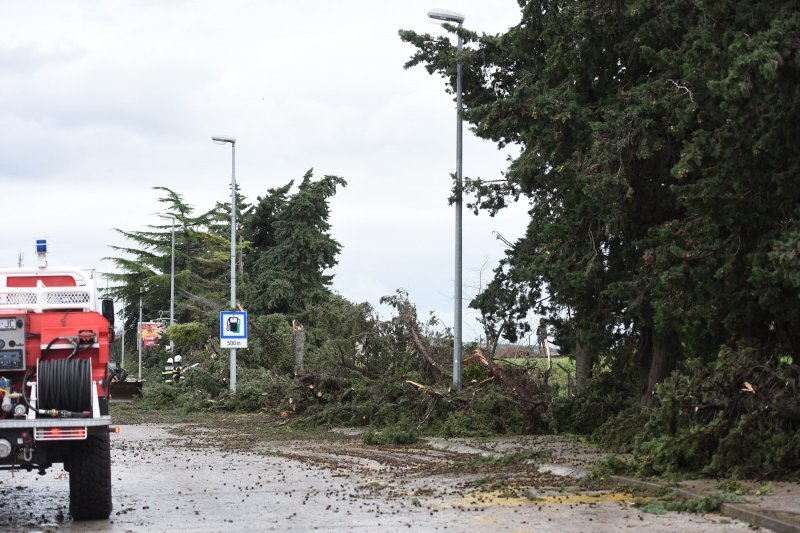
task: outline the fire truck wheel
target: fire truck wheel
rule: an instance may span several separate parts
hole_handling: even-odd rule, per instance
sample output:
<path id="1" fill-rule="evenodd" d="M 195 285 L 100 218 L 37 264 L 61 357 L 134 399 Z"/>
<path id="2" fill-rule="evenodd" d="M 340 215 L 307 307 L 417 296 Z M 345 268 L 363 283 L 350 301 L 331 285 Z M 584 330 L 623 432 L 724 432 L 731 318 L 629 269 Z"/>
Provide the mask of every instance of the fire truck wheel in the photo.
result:
<path id="1" fill-rule="evenodd" d="M 70 487 L 70 512 L 74 520 L 99 520 L 106 519 L 110 516 L 112 508 L 110 442 L 108 433 L 103 433 L 98 435 L 89 435 L 85 441 L 75 444 L 70 457 L 69 483 Z"/>

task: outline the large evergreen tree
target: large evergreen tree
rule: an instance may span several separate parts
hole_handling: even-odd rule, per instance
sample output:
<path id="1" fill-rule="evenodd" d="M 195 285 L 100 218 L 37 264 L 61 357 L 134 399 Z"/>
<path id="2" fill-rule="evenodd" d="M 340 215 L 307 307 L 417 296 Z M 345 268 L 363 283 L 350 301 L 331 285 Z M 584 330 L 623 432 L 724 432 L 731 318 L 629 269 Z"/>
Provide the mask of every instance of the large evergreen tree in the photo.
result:
<path id="1" fill-rule="evenodd" d="M 338 176 L 327 176 L 316 181 L 312 179 L 313 174 L 310 169 L 302 179 L 295 194 L 289 195 L 292 184 L 268 191 L 267 195 L 260 197 L 248 221 L 247 232 L 251 241 L 253 260 L 248 266 L 250 284 L 247 299 L 248 307 L 258 313 L 287 313 L 295 315 L 301 314 L 308 306 L 321 302 L 328 297 L 332 276 L 328 271 L 337 263 L 336 258 L 342 246 L 330 235 L 329 210 L 329 199 L 335 194 L 337 186 L 345 186 L 346 182 Z"/>
<path id="2" fill-rule="evenodd" d="M 536 303 L 544 290 L 551 296 L 535 309 L 567 322 L 586 378 L 598 353 L 636 359 L 645 403 L 649 403 L 654 386 L 687 356 L 712 360 L 722 344 L 750 343 L 765 361 L 789 353 L 797 357 L 800 310 L 797 294 L 800 176 L 800 14 L 791 0 L 695 2 L 573 0 L 569 1 L 520 1 L 522 20 L 503 35 L 487 36 L 460 29 L 468 45 L 459 57 L 447 39 L 401 31 L 401 38 L 418 47 L 407 67 L 419 64 L 444 76 L 453 87 L 457 59 L 465 64 L 464 114 L 478 136 L 521 149 L 501 181 L 473 180 L 468 188 L 476 192 L 476 208 L 496 210 L 521 197 L 531 200 L 530 221 L 526 235 L 509 251 L 490 290 L 527 290 L 531 297 L 505 297 L 517 315 Z M 484 294 L 473 303 L 487 312 L 504 299 Z"/>
<path id="3" fill-rule="evenodd" d="M 119 255 L 107 258 L 116 266 L 117 271 L 106 275 L 116 283 L 110 294 L 116 299 L 124 302 L 126 320 L 124 332 L 130 336 L 134 346 L 139 312 L 139 300 L 141 295 L 144 318 L 151 321 L 169 310 L 171 260 L 170 256 L 172 235 L 171 220 L 161 224 L 150 226 L 145 230 L 127 231 L 118 228 L 114 229 L 132 243 L 127 246 L 110 246 Z M 162 195 L 157 199 L 164 207 L 164 214 L 175 218 L 176 231 L 175 256 L 176 286 L 178 290 L 187 286 L 192 270 L 193 259 L 197 254 L 200 244 L 194 229 L 197 225 L 193 207 L 185 202 L 180 194 L 166 187 L 155 187 Z M 179 298 L 175 313 L 186 321 L 187 309 Z"/>
<path id="4" fill-rule="evenodd" d="M 341 246 L 330 236 L 329 200 L 346 181 L 332 175 L 314 181 L 310 170 L 303 178 L 294 194 L 289 193 L 293 183 L 269 191 L 253 209 L 240 194 L 237 198 L 238 266 L 241 274 L 238 295 L 245 307 L 254 314 L 285 313 L 300 316 L 308 307 L 328 298 L 332 275 L 329 271 L 334 265 Z M 155 187 L 163 195 L 157 200 L 164 205 L 164 213 L 176 219 L 175 261 L 175 318 L 178 323 L 197 321 L 206 323 L 212 314 L 229 306 L 230 268 L 230 203 L 218 202 L 210 211 L 197 215 L 180 194 L 165 187 Z M 109 258 L 119 271 L 109 275 L 116 285 L 110 294 L 126 304 L 126 333 L 134 335 L 139 312 L 138 306 L 141 293 L 145 320 L 152 320 L 169 309 L 170 283 L 171 220 L 142 230 L 132 231 L 116 229 L 132 243 L 127 246 L 111 246 L 120 255 Z"/>
<path id="5" fill-rule="evenodd" d="M 163 215 L 175 218 L 175 321 L 179 323 L 204 320 L 208 314 L 227 307 L 230 278 L 230 205 L 219 203 L 207 212 L 196 215 L 193 207 L 186 203 L 182 195 L 166 187 L 153 187 L 163 195 L 156 200 L 163 205 Z M 115 230 L 131 242 L 129 246 L 110 246 L 119 255 L 109 258 L 118 270 L 108 275 L 116 283 L 110 294 L 116 299 L 124 301 L 126 318 L 125 331 L 131 336 L 135 335 L 139 312 L 139 299 L 141 294 L 144 319 L 148 321 L 159 317 L 166 318 L 170 303 L 172 221 L 166 220 L 160 224 L 150 226 L 145 230 Z M 249 207 L 241 196 L 236 208 L 246 214 Z"/>

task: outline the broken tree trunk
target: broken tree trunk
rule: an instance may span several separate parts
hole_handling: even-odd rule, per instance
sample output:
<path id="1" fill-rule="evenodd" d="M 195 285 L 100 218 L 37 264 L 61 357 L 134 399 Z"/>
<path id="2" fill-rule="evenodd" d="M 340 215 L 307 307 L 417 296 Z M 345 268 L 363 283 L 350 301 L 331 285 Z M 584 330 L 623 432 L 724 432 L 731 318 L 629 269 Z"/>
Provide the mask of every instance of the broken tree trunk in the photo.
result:
<path id="1" fill-rule="evenodd" d="M 406 380 L 405 383 L 411 385 L 421 392 L 424 392 L 432 396 L 440 397 L 444 397 L 444 393 L 437 391 L 432 387 L 416 382 L 410 380 Z"/>
<path id="2" fill-rule="evenodd" d="M 642 407 L 652 407 L 655 403 L 655 393 L 657 388 L 671 372 L 674 364 L 674 350 L 669 342 L 654 336 L 653 341 L 648 376 L 647 387 L 641 399 L 641 403 Z"/>
<path id="3" fill-rule="evenodd" d="M 477 361 L 486 367 L 489 371 L 491 375 L 495 377 L 510 389 L 516 396 L 523 406 L 538 423 L 543 423 L 541 416 L 536 409 L 544 403 L 540 401 L 536 401 L 531 393 L 526 387 L 496 365 L 492 359 L 486 355 L 482 349 L 477 348 L 474 355 Z"/>
<path id="4" fill-rule="evenodd" d="M 436 361 L 431 358 L 421 340 L 415 327 L 412 324 L 409 328 L 411 335 L 412 341 L 417 352 L 426 364 L 431 375 L 434 381 L 439 381 L 444 377 L 450 377 L 450 374 L 441 367 Z"/>
<path id="5" fill-rule="evenodd" d="M 579 340 L 576 340 L 575 350 L 576 372 L 576 391 L 579 395 L 587 383 L 591 380 L 592 374 L 593 356 Z"/>
<path id="6" fill-rule="evenodd" d="M 303 372 L 304 347 L 305 341 L 305 334 L 304 327 L 293 320 L 292 324 L 293 334 L 293 339 L 295 358 L 295 366 L 294 370 L 296 376 Z"/>
<path id="7" fill-rule="evenodd" d="M 327 374 L 310 373 L 304 372 L 296 376 L 296 379 L 299 384 L 299 389 L 304 391 L 307 396 L 316 401 L 324 403 L 331 401 L 341 401 L 352 394 L 352 384 L 349 379 Z"/>

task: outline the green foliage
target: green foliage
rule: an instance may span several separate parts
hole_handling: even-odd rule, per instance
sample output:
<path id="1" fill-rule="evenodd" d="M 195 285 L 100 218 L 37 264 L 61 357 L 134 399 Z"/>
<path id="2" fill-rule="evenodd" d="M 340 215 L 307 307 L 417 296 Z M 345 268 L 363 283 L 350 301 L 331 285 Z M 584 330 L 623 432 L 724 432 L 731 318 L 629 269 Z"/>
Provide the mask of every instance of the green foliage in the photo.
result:
<path id="1" fill-rule="evenodd" d="M 474 364 L 464 366 L 462 373 L 462 382 L 468 384 L 481 382 L 489 378 L 490 376 L 488 369 L 482 365 Z"/>
<path id="2" fill-rule="evenodd" d="M 175 324 L 167 328 L 166 332 L 169 337 L 175 344 L 176 353 L 187 353 L 192 350 L 196 350 L 202 347 L 211 335 L 205 325 L 199 322 L 191 322 L 182 324 Z"/>
<path id="3" fill-rule="evenodd" d="M 248 232 L 254 236 L 254 258 L 248 268 L 251 281 L 250 289 L 247 293 L 247 306 L 252 312 L 261 314 L 280 313 L 298 316 L 308 307 L 326 300 L 332 276 L 325 272 L 337 264 L 336 257 L 340 250 L 340 245 L 330 236 L 329 211 L 328 201 L 335 194 L 337 186 L 345 186 L 346 182 L 338 176 L 328 176 L 316 181 L 312 180 L 313 175 L 310 169 L 304 176 L 295 194 L 289 197 L 288 191 L 292 183 L 279 189 L 271 189 L 266 196 L 258 198 L 258 202 L 248 223 Z"/>
<path id="4" fill-rule="evenodd" d="M 293 334 L 288 318 L 281 314 L 271 314 L 269 315 L 254 315 L 250 322 L 250 332 L 249 342 L 253 345 L 246 351 L 242 351 L 242 361 L 246 366 L 270 369 L 286 374 L 290 374 L 294 366 L 294 358 L 292 346 Z"/>
<path id="5" fill-rule="evenodd" d="M 468 403 L 459 409 L 451 410 L 444 410 L 437 419 L 432 420 L 429 429 L 431 433 L 448 437 L 466 437 L 489 436 L 500 434 L 525 434 L 538 430 L 535 420 L 525 411 L 513 397 L 510 391 L 500 384 L 491 383 L 484 385 L 476 390 L 465 389 L 460 397 Z"/>
<path id="6" fill-rule="evenodd" d="M 307 367 L 313 370 L 344 376 L 361 373 L 369 375 L 375 366 L 381 364 L 385 356 L 393 354 L 381 333 L 386 326 L 378 318 L 372 306 L 366 303 L 356 304 L 347 300 L 341 296 L 335 294 L 330 296 L 324 301 L 307 309 L 307 323 L 309 327 L 307 333 Z"/>
<path id="7" fill-rule="evenodd" d="M 592 357 L 594 375 L 578 398 L 556 401 L 550 410 L 553 430 L 591 432 L 624 409 L 635 420 L 635 405 L 658 403 L 639 445 L 646 470 L 669 472 L 685 469 L 731 474 L 792 472 L 798 456 L 795 362 L 798 358 L 800 227 L 800 120 L 800 60 L 800 13 L 792 0 L 695 2 L 520 1 L 521 22 L 501 35 L 483 35 L 451 26 L 467 43 L 460 54 L 447 38 L 401 31 L 400 38 L 416 47 L 406 67 L 421 65 L 455 85 L 456 63 L 464 64 L 464 114 L 478 136 L 521 149 L 500 179 L 466 181 L 473 208 L 494 213 L 521 198 L 531 203 L 526 234 L 510 246 L 493 279 L 470 305 L 480 310 L 487 336 L 513 339 L 528 328 L 525 316 L 532 311 L 546 317 L 563 347 Z M 726 345 L 755 347 L 739 353 L 737 368 L 749 371 L 738 376 L 723 368 Z M 756 378 L 768 380 L 767 392 L 752 383 Z M 598 438 L 607 440 L 615 423 L 610 423 Z M 741 392 L 745 381 L 753 384 L 756 392 Z M 679 376 L 665 380 L 677 368 Z"/>
<path id="8" fill-rule="evenodd" d="M 489 428 L 492 434 L 522 434 L 531 432 L 537 429 L 534 421 L 521 407 L 507 387 L 497 383 L 492 383 L 486 385 L 471 395 L 469 402 L 470 411 L 473 417 L 482 421 L 481 426 Z"/>
<path id="9" fill-rule="evenodd" d="M 528 313 L 540 296 L 540 289 L 526 282 L 519 282 L 512 277 L 506 262 L 502 262 L 500 266 L 495 270 L 495 277 L 475 298 L 469 305 L 473 308 L 479 310 L 481 314 L 480 320 L 487 338 L 488 350 L 493 354 L 500 338 L 504 338 L 513 343 L 517 341 L 520 336 L 530 331 L 530 325 Z"/>
<path id="10" fill-rule="evenodd" d="M 590 437 L 591 441 L 606 449 L 622 453 L 629 453 L 633 452 L 636 441 L 649 418 L 650 414 L 637 405 L 625 409 L 610 417 L 592 432 Z"/>
<path id="11" fill-rule="evenodd" d="M 143 399 L 156 406 L 174 406 L 179 393 L 176 387 L 171 386 L 160 382 L 155 382 L 142 389 Z"/>
<path id="12" fill-rule="evenodd" d="M 246 307 L 255 316 L 281 312 L 300 317 L 308 306 L 321 303 L 328 298 L 332 275 L 327 271 L 335 265 L 340 246 L 330 235 L 329 200 L 345 182 L 342 178 L 330 176 L 314 181 L 310 170 L 303 178 L 295 194 L 288 194 L 293 182 L 277 189 L 270 189 L 253 209 L 237 191 L 237 231 L 242 240 L 237 245 L 237 253 L 246 253 L 245 272 L 239 276 L 240 295 Z M 163 195 L 158 199 L 164 206 L 166 215 L 174 219 L 175 229 L 174 256 L 175 270 L 175 320 L 178 326 L 196 322 L 206 327 L 208 335 L 201 340 L 203 326 L 192 326 L 192 331 L 175 330 L 174 335 L 187 338 L 184 349 L 197 349 L 209 338 L 215 336 L 214 318 L 208 316 L 229 307 L 230 239 L 230 203 L 221 202 L 203 214 L 195 215 L 193 207 L 186 203 L 181 195 L 165 187 L 154 187 Z M 134 346 L 141 298 L 144 320 L 166 319 L 170 304 L 170 282 L 172 267 L 172 220 L 141 231 L 116 230 L 131 242 L 131 246 L 112 246 L 121 256 L 109 258 L 120 272 L 108 275 L 117 285 L 110 291 L 110 295 L 125 302 L 126 323 L 123 328 Z M 264 356 L 283 362 L 283 353 L 269 353 Z"/>
<path id="13" fill-rule="evenodd" d="M 761 486 L 757 488 L 754 492 L 754 494 L 758 496 L 762 496 L 771 494 L 774 490 L 772 485 L 768 483 L 766 484 Z"/>
<path id="14" fill-rule="evenodd" d="M 265 409 L 274 411 L 282 399 L 288 396 L 294 387 L 291 379 L 285 374 L 261 368 L 245 368 L 237 377 L 237 393 L 235 398 L 230 401 L 229 407 L 235 410 L 250 412 Z"/>
<path id="15" fill-rule="evenodd" d="M 694 364 L 687 366 L 686 372 L 675 373 L 658 390 L 659 405 L 653 411 L 636 448 L 641 473 L 648 475 L 663 473 L 691 472 L 730 477 L 777 477 L 796 476 L 800 468 L 800 435 L 797 418 L 800 383 L 800 366 L 788 367 L 777 362 L 756 365 L 752 348 L 743 347 L 737 350 L 724 348 L 713 365 Z"/>
<path id="16" fill-rule="evenodd" d="M 717 512 L 723 500 L 718 497 L 705 497 L 694 499 L 683 499 L 672 494 L 671 497 L 664 497 L 656 499 L 638 500 L 634 503 L 634 506 L 644 512 L 660 515 L 669 512 L 687 512 L 701 514 Z"/>
<path id="17" fill-rule="evenodd" d="M 219 229 L 220 210 L 226 209 L 219 204 L 216 208 L 206 213 L 195 215 L 193 207 L 185 202 L 182 195 L 165 187 L 153 187 L 163 195 L 157 200 L 164 205 L 165 215 L 174 219 L 175 229 L 174 255 L 175 279 L 175 323 L 182 324 L 193 322 L 205 323 L 206 313 L 224 308 L 225 292 L 229 286 L 230 242 Z M 156 225 L 151 225 L 145 230 L 130 231 L 115 229 L 132 243 L 127 246 L 111 246 L 120 256 L 108 258 L 119 270 L 106 275 L 116 284 L 109 292 L 110 296 L 124 303 L 126 320 L 123 329 L 130 346 L 135 346 L 140 301 L 144 321 L 166 320 L 169 315 L 172 262 L 172 220 Z M 243 198 L 237 208 L 245 213 L 248 208 Z"/>
<path id="18" fill-rule="evenodd" d="M 590 473 L 591 479 L 605 479 L 613 475 L 629 475 L 635 473 L 635 466 L 615 455 L 607 454 L 602 457 L 596 464 L 592 466 Z"/>
<path id="19" fill-rule="evenodd" d="M 446 438 L 475 437 L 491 436 L 496 434 L 494 429 L 496 427 L 492 418 L 487 419 L 484 415 L 480 417 L 468 412 L 460 411 L 446 413 L 444 420 L 436 424 L 431 427 L 431 432 L 441 435 Z"/>
<path id="20" fill-rule="evenodd" d="M 730 479 L 718 483 L 717 488 L 720 492 L 720 496 L 723 502 L 737 503 L 746 502 L 746 498 L 745 497 L 746 491 L 738 481 Z"/>
<path id="21" fill-rule="evenodd" d="M 364 432 L 362 436 L 362 440 L 364 444 L 372 446 L 385 444 L 386 442 L 382 435 L 377 432 L 371 428 L 370 428 Z"/>
<path id="22" fill-rule="evenodd" d="M 800 146 L 795 142 L 800 133 L 800 94 L 797 90 L 800 17 L 792 0 L 743 4 L 739 2 L 636 2 L 621 9 L 618 4 L 583 0 L 571 3 L 521 1 L 522 21 L 502 35 L 491 36 L 458 30 L 468 45 L 459 55 L 446 38 L 401 31 L 401 38 L 417 47 L 406 67 L 422 64 L 454 83 L 456 59 L 464 64 L 464 114 L 479 135 L 503 146 L 514 142 L 522 148 L 501 180 L 472 180 L 465 188 L 476 195 L 473 207 L 493 212 L 524 196 L 532 202 L 527 233 L 509 249 L 487 288 L 471 304 L 480 309 L 489 330 L 513 338 L 527 327 L 524 314 L 532 309 L 575 333 L 588 352 L 628 358 L 635 352 L 615 350 L 622 337 L 639 346 L 641 373 L 631 365 L 631 378 L 648 380 L 647 393 L 687 356 L 712 358 L 721 345 L 746 339 L 761 342 L 766 356 L 798 352 L 790 329 L 800 321 L 797 287 Z"/>
<path id="23" fill-rule="evenodd" d="M 550 422 L 551 430 L 558 433 L 571 433 L 590 434 L 596 430 L 606 421 L 631 407 L 633 403 L 638 403 L 630 383 L 625 383 L 623 374 L 611 371 L 606 371 L 598 375 L 590 382 L 586 386 L 581 395 L 570 397 L 562 397 L 555 399 L 550 405 Z M 629 428 L 628 432 L 637 431 L 633 428 Z"/>

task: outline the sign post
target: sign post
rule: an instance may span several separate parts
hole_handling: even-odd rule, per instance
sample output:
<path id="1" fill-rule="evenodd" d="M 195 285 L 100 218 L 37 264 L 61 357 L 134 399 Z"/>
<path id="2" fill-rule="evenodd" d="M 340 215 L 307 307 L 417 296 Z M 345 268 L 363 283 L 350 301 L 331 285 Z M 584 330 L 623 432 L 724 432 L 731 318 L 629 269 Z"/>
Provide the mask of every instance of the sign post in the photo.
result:
<path id="1" fill-rule="evenodd" d="M 248 324 L 246 311 L 222 311 L 220 314 L 220 342 L 221 348 L 228 348 L 235 349 L 248 347 Z"/>

